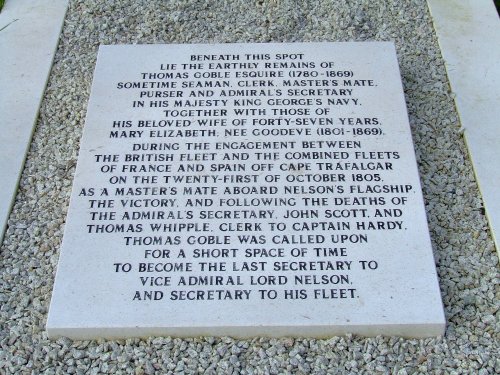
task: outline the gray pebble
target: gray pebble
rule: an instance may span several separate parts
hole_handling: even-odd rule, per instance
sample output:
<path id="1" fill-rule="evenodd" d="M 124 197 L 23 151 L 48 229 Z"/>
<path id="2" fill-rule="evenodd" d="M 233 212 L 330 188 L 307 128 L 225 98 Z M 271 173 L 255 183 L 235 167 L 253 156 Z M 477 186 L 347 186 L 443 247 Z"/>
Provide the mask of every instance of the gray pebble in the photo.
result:
<path id="1" fill-rule="evenodd" d="M 37 124 L 0 254 L 0 374 L 112 374 L 215 373 L 270 374 L 296 373 L 339 374 L 374 373 L 402 375 L 432 373 L 453 374 L 476 373 L 482 375 L 500 373 L 498 260 L 482 208 L 482 203 L 465 145 L 441 55 L 425 0 L 393 1 L 360 0 L 351 2 L 274 0 L 214 2 L 187 0 L 117 1 L 71 0 Z M 49 341 L 43 329 L 45 323 L 83 125 L 98 45 L 128 43 L 196 43 L 310 41 L 361 41 L 365 40 L 394 41 L 397 48 L 438 273 L 448 325 L 445 337 L 435 340 L 418 340 L 386 337 L 364 338 L 350 335 L 326 340 L 276 339 L 259 338 L 239 341 L 216 337 L 189 339 L 156 338 L 119 341 L 72 341 L 68 339 Z"/>

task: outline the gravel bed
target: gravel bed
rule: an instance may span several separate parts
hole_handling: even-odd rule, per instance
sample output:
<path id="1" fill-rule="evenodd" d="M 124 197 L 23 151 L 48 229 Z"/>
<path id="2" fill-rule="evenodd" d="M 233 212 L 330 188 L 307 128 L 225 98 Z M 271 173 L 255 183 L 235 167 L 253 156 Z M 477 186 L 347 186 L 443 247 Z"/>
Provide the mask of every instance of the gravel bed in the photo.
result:
<path id="1" fill-rule="evenodd" d="M 164 374 L 168 373 L 301 374 L 491 374 L 500 373 L 498 259 L 487 225 L 482 204 L 464 142 L 448 81 L 425 0 L 303 1 L 158 1 L 117 1 L 71 0 L 38 122 L 0 254 L 0 374 Z M 145 43 L 343 41 L 362 41 L 366 40 L 395 41 L 397 47 L 421 178 L 447 321 L 445 337 L 421 340 L 387 337 L 365 338 L 353 336 L 337 337 L 326 340 L 257 338 L 250 340 L 210 337 L 190 339 L 157 338 L 116 341 L 72 341 L 68 339 L 48 340 L 44 330 L 58 256 L 97 50 L 99 44 Z"/>

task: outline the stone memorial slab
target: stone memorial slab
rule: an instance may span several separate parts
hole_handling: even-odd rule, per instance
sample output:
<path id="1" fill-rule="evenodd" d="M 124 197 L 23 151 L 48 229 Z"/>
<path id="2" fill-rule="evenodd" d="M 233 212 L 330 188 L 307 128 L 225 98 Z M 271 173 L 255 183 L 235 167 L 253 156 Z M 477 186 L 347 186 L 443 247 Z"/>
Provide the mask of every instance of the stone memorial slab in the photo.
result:
<path id="1" fill-rule="evenodd" d="M 102 337 L 117 338 L 158 335 L 189 336 L 209 335 L 252 336 L 327 336 L 349 333 L 371 335 L 433 336 L 443 334 L 445 322 L 394 44 L 373 42 L 361 43 L 228 44 L 216 45 L 125 45 L 100 47 L 47 325 L 49 337 L 67 336 L 82 339 Z"/>
<path id="2" fill-rule="evenodd" d="M 41 0 L 17 0 L 6 2 L 0 13 L 0 54 L 2 62 L 2 68 L 0 72 L 0 172 L 3 180 L 0 186 L 0 241 L 2 241 L 16 193 L 31 138 L 38 116 L 39 109 L 52 65 L 66 11 L 68 0 L 56 0 L 48 2 Z"/>

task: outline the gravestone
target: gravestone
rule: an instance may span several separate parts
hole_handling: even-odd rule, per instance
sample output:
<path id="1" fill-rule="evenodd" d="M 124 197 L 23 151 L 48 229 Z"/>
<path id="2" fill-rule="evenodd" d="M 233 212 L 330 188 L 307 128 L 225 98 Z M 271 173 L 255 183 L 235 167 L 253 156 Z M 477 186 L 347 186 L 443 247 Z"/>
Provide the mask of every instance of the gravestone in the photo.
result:
<path id="1" fill-rule="evenodd" d="M 102 337 L 117 338 L 156 335 L 191 336 L 207 335 L 254 336 L 327 336 L 349 333 L 370 335 L 435 336 L 444 332 L 444 317 L 395 49 L 392 43 L 332 43 L 100 46 L 47 325 L 49 337 L 67 336 L 81 339 Z"/>

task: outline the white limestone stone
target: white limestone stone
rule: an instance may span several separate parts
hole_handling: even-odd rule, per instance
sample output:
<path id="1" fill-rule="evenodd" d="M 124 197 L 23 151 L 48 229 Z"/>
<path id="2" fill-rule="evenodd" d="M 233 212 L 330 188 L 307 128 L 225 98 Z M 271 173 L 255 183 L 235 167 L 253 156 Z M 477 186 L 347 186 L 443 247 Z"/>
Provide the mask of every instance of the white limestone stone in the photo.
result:
<path id="1" fill-rule="evenodd" d="M 39 108 L 51 67 L 68 2 L 67 0 L 46 1 L 38 0 L 7 1 L 0 15 L 0 54 L 2 62 L 2 67 L 0 71 L 0 121 L 2 128 L 0 135 L 0 169 L 2 180 L 0 187 L 0 241 L 3 236 L 12 204 L 16 193 L 19 179 L 31 138 L 32 132 L 36 122 Z"/>
<path id="2" fill-rule="evenodd" d="M 498 189 L 500 182 L 500 134 L 498 125 L 500 94 L 500 48 L 500 22 L 493 2 L 489 0 L 468 0 L 464 1 L 454 0 L 444 1 L 428 0 L 430 9 L 452 89 L 456 96 L 455 99 L 465 137 L 479 186 L 494 241 L 498 252 L 500 251 L 498 239 L 500 232 L 500 195 Z"/>
<path id="3" fill-rule="evenodd" d="M 100 47 L 47 325 L 49 337 L 108 338 L 159 335 L 190 336 L 208 335 L 253 336 L 328 336 L 345 333 L 423 337 L 443 334 L 445 323 L 396 56 L 392 43 L 359 43 L 228 44 L 218 45 L 125 45 Z M 182 285 L 181 279 L 211 277 L 214 285 Z M 257 90 L 226 97 L 222 90 Z M 157 217 L 130 220 L 129 216 L 145 214 Z M 201 124 L 206 119 L 218 120 L 210 126 Z M 130 189 L 130 195 L 118 194 L 120 188 Z M 147 170 L 152 164 L 157 171 L 140 171 L 142 164 Z M 137 151 L 144 145 L 157 150 Z M 240 75 L 261 75 L 265 77 L 245 78 Z M 244 244 L 243 236 L 255 239 Z M 142 100 L 145 107 L 132 106 Z M 239 109 L 250 111 L 237 115 Z M 162 228 L 153 232 L 152 225 Z"/>

